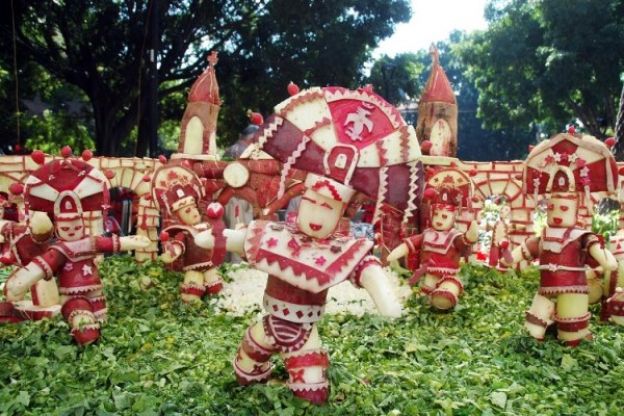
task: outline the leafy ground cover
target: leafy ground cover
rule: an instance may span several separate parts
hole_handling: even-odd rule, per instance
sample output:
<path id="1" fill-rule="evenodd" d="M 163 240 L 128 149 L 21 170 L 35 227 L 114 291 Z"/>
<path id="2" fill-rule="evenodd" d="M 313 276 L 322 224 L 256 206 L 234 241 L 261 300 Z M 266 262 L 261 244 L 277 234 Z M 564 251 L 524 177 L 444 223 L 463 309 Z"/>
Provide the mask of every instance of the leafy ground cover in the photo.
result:
<path id="1" fill-rule="evenodd" d="M 180 303 L 178 296 L 179 276 L 162 270 L 159 264 L 135 265 L 130 257 L 109 257 L 101 267 L 107 286 L 110 317 L 99 343 L 82 349 L 72 345 L 65 322 L 57 320 L 0 327 L 0 415 L 84 414 L 115 415 L 382 415 L 457 414 L 621 415 L 624 408 L 624 330 L 592 320 L 595 340 L 570 350 L 553 341 L 538 344 L 526 335 L 522 327 L 523 314 L 538 284 L 534 270 L 522 276 L 504 275 L 476 266 L 465 267 L 466 293 L 455 313 L 434 313 L 417 297 L 410 298 L 404 318 L 392 322 L 371 314 L 358 318 L 347 315 L 327 315 L 320 324 L 320 333 L 330 351 L 332 366 L 329 373 L 333 387 L 329 406 L 316 407 L 293 398 L 279 379 L 287 378 L 282 364 L 276 360 L 275 380 L 267 386 L 237 387 L 230 363 L 240 339 L 251 318 L 217 314 L 211 305 L 188 306 Z M 156 285 L 148 291 L 140 291 L 139 280 L 147 275 Z"/>

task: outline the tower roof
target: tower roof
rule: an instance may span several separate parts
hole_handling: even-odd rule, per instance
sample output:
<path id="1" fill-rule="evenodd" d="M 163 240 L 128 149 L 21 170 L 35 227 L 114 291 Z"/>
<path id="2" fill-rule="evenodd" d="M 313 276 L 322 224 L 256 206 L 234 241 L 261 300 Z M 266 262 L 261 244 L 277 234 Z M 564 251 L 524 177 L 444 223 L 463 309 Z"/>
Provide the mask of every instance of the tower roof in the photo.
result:
<path id="1" fill-rule="evenodd" d="M 444 70 L 439 63 L 439 52 L 433 44 L 430 49 L 432 57 L 432 69 L 423 93 L 420 99 L 420 103 L 427 102 L 444 102 L 452 104 L 456 104 L 456 99 L 451 85 Z"/>
<path id="2" fill-rule="evenodd" d="M 202 74 L 197 79 L 191 88 L 188 97 L 188 102 L 206 102 L 215 105 L 220 105 L 221 103 L 219 93 L 219 88 L 214 68 L 218 61 L 217 52 L 212 51 L 208 58 L 208 66 Z"/>

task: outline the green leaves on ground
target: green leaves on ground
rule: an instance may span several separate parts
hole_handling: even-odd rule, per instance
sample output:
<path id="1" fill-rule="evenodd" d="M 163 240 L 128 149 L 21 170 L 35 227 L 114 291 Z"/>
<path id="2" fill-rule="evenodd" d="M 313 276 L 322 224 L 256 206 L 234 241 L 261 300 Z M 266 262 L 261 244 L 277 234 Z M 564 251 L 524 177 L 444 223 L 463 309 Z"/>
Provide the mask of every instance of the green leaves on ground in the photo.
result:
<path id="1" fill-rule="evenodd" d="M 410 298 L 404 317 L 393 322 L 374 315 L 359 319 L 344 315 L 324 317 L 319 332 L 330 352 L 332 365 L 328 373 L 333 387 L 329 406 L 316 407 L 294 398 L 283 384 L 287 376 L 282 363 L 276 359 L 275 379 L 266 385 L 243 388 L 236 384 L 230 362 L 241 338 L 252 317 L 238 318 L 215 314 L 209 305 L 189 306 L 179 302 L 178 287 L 182 277 L 163 270 L 158 263 L 136 266 L 130 257 L 109 257 L 100 268 L 105 279 L 110 315 L 99 344 L 82 349 L 71 344 L 67 324 L 59 320 L 0 327 L 0 415 L 57 415 L 314 415 L 529 414 L 552 415 L 566 414 L 619 415 L 624 404 L 621 392 L 624 375 L 624 329 L 599 323 L 593 318 L 594 341 L 571 350 L 551 339 L 539 344 L 527 336 L 522 328 L 523 314 L 536 290 L 538 278 L 534 270 L 519 276 L 468 266 L 462 271 L 467 290 L 454 313 L 433 313 L 421 298 Z M 140 291 L 140 277 L 149 276 L 156 285 L 148 291 Z"/>

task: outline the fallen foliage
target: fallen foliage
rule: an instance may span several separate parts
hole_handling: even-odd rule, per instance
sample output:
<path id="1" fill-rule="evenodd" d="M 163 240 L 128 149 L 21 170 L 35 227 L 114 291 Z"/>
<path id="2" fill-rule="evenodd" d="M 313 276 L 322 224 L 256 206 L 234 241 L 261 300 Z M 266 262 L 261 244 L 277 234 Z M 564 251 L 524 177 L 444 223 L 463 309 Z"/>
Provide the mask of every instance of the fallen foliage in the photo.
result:
<path id="1" fill-rule="evenodd" d="M 522 328 L 523 315 L 538 284 L 535 270 L 520 276 L 510 273 L 504 275 L 482 267 L 466 266 L 463 270 L 467 290 L 454 313 L 433 313 L 421 298 L 414 296 L 408 301 L 406 316 L 393 322 L 371 314 L 359 318 L 343 314 L 326 316 L 320 323 L 320 333 L 330 351 L 332 366 L 328 373 L 333 383 L 329 406 L 316 407 L 294 398 L 280 380 L 287 378 L 282 363 L 276 359 L 275 382 L 241 389 L 236 383 L 230 363 L 240 339 L 254 314 L 239 317 L 216 312 L 210 301 L 194 307 L 179 302 L 178 287 L 181 277 L 153 263 L 137 266 L 130 257 L 108 257 L 100 268 L 105 279 L 110 315 L 99 343 L 82 349 L 71 343 L 67 324 L 60 319 L 0 327 L 0 415 L 240 415 L 412 415 L 423 414 L 460 415 L 523 414 L 556 415 L 621 415 L 624 408 L 623 382 L 624 378 L 624 330 L 592 320 L 595 341 L 570 350 L 551 339 L 541 344 L 528 337 Z M 140 280 L 148 276 L 155 285 L 147 291 L 140 290 Z"/>

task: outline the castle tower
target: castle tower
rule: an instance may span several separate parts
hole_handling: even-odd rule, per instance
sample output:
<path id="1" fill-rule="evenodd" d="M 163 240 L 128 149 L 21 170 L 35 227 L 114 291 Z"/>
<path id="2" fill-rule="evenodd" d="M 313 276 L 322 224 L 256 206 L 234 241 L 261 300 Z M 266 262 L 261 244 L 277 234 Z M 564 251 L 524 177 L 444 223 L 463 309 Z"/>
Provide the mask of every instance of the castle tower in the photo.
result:
<path id="1" fill-rule="evenodd" d="M 213 51 L 208 58 L 208 67 L 197 79 L 190 90 L 187 101 L 187 106 L 182 119 L 178 151 L 172 158 L 213 160 L 217 157 L 216 134 L 217 120 L 221 102 L 219 94 L 219 89 L 214 68 L 218 60 L 217 53 Z"/>
<path id="2" fill-rule="evenodd" d="M 439 52 L 433 44 L 430 50 L 432 57 L 432 67 L 431 72 L 419 102 L 416 132 L 420 141 L 429 140 L 432 144 L 429 154 L 433 156 L 444 156 L 455 157 L 457 149 L 457 123 L 458 111 L 456 99 L 450 83 L 444 71 L 439 62 Z"/>

